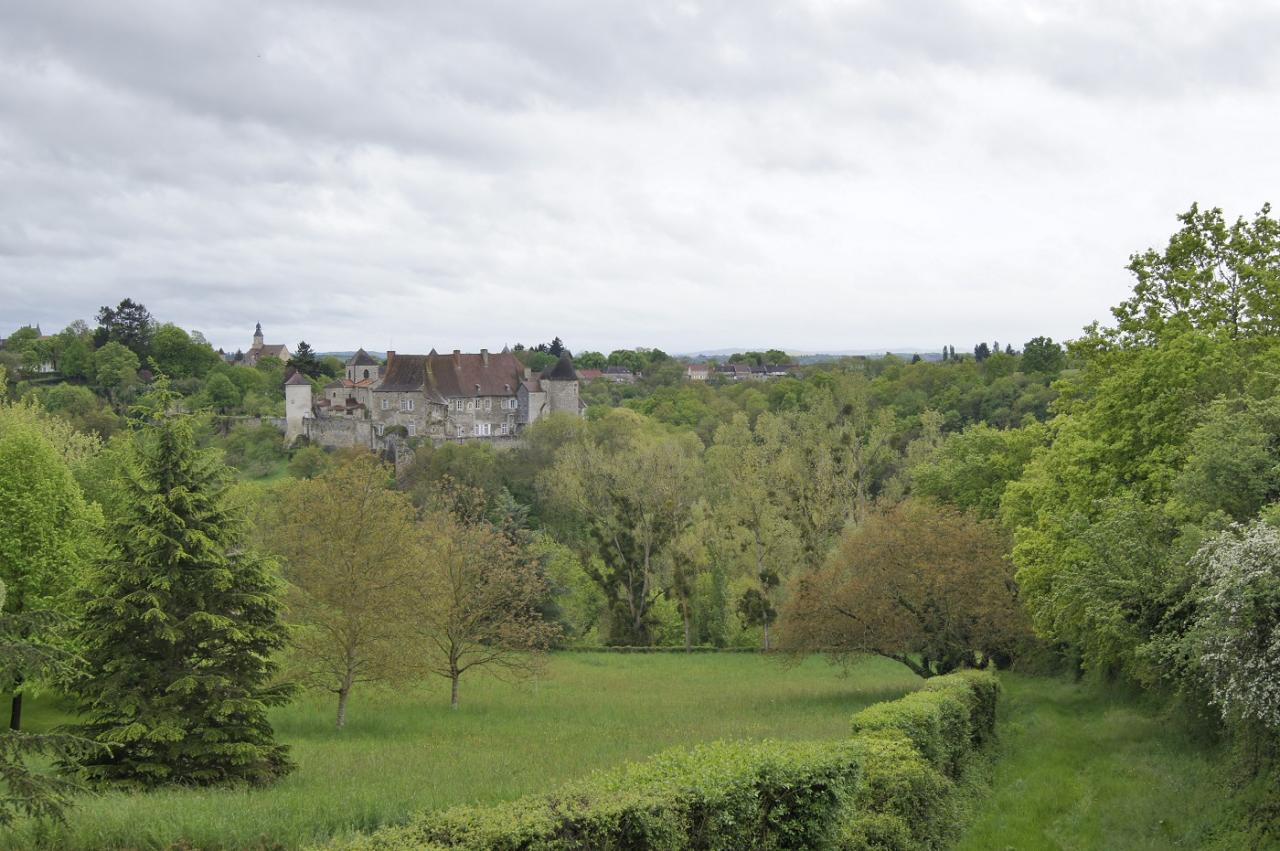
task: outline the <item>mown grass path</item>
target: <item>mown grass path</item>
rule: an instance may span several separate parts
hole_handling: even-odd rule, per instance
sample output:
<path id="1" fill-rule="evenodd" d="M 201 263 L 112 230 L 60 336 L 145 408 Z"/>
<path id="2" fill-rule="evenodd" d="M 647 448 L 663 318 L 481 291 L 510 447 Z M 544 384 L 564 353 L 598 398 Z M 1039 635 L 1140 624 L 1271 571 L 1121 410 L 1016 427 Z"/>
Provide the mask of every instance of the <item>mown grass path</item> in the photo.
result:
<path id="1" fill-rule="evenodd" d="M 847 675 L 815 658 L 793 668 L 756 654 L 561 654 L 553 657 L 547 678 L 524 687 L 486 679 L 463 680 L 461 710 L 450 712 L 446 681 L 396 691 L 367 689 L 353 694 L 346 731 L 333 730 L 333 701 L 325 696 L 310 696 L 271 715 L 280 739 L 290 745 L 299 770 L 279 784 L 264 790 L 166 790 L 148 794 L 112 793 L 79 801 L 66 828 L 42 837 L 28 824 L 0 836 L 0 848 L 127 849 L 201 848 L 294 848 L 404 819 L 416 811 L 466 802 L 493 802 L 548 789 L 596 770 L 643 758 L 667 747 L 725 738 L 837 739 L 848 735 L 851 713 L 874 702 L 896 698 L 921 683 L 899 664 L 873 658 L 855 666 Z M 29 718 L 34 729 L 65 720 L 52 706 L 38 703 Z"/>
<path id="2" fill-rule="evenodd" d="M 1003 674 L 1004 695 L 999 721 L 999 751 L 990 794 L 979 802 L 957 851 L 1162 851 L 1209 847 L 1226 802 L 1214 751 L 1196 743 L 1160 715 L 1158 709 L 1131 697 L 1064 681 Z"/>

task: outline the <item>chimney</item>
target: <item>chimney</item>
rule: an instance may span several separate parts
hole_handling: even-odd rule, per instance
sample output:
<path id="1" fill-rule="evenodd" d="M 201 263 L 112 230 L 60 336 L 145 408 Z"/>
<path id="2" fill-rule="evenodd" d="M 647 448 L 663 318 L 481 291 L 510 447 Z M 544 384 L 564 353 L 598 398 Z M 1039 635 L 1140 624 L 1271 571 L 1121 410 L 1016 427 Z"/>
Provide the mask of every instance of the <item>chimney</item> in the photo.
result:
<path id="1" fill-rule="evenodd" d="M 453 361 L 455 370 L 460 370 L 461 363 L 460 356 L 461 358 L 461 353 L 459 349 L 453 349 Z"/>
<path id="2" fill-rule="evenodd" d="M 487 367 L 489 362 L 489 353 L 487 348 L 482 348 L 480 352 L 482 359 L 482 363 L 484 367 Z"/>
<path id="3" fill-rule="evenodd" d="M 530 367 L 525 367 L 523 371 L 525 380 L 530 380 L 532 373 Z"/>
<path id="4" fill-rule="evenodd" d="M 395 350 L 388 350 L 386 354 L 386 364 L 389 369 L 391 366 L 396 354 Z"/>

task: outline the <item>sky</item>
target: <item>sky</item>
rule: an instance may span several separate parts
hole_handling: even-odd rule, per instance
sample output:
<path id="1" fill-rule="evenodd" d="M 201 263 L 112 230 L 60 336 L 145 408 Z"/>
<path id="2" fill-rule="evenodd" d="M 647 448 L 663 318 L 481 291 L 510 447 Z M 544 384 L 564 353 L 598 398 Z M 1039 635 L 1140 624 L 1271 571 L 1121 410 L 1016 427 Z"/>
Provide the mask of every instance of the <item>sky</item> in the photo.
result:
<path id="1" fill-rule="evenodd" d="M 0 335 L 30 322 L 50 332 L 128 296 L 229 351 L 247 347 L 256 321 L 272 344 L 306 340 L 317 350 L 474 350 L 562 338 L 574 351 L 656 346 L 673 353 L 735 347 L 805 351 L 970 348 L 979 340 L 1019 343 L 1041 334 L 1068 340 L 1129 293 L 1128 255 L 1165 242 L 1193 201 L 1250 216 L 1280 192 L 1280 4 L 1269 2 L 910 0 L 666 2 L 662 0 L 368 0 L 345 2 L 11 0 L 0 4 Z"/>

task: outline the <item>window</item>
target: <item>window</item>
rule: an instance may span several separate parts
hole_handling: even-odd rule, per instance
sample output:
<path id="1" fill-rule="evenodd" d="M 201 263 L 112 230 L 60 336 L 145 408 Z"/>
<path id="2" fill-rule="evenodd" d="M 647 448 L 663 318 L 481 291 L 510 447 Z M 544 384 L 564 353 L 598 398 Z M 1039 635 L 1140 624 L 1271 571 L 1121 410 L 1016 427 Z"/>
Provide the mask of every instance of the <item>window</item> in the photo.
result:
<path id="1" fill-rule="evenodd" d="M 379 423 L 376 426 L 376 431 L 379 436 L 383 436 L 385 431 L 385 424 Z"/>
<path id="2" fill-rule="evenodd" d="M 401 399 L 400 410 L 410 412 L 414 410 L 414 399 L 406 397 Z"/>
<path id="3" fill-rule="evenodd" d="M 390 400 L 384 396 L 380 401 L 380 406 L 381 410 L 389 410 L 390 406 Z"/>
<path id="4" fill-rule="evenodd" d="M 512 398 L 508 400 L 508 405 L 507 405 L 509 409 L 514 410 L 518 407 L 518 402 L 516 398 Z"/>
<path id="5" fill-rule="evenodd" d="M 417 429 L 416 428 L 416 422 L 410 420 L 407 425 L 407 430 L 408 436 L 412 437 L 416 436 Z"/>
<path id="6" fill-rule="evenodd" d="M 486 397 L 484 401 L 485 405 L 485 411 L 492 411 L 492 403 L 493 401 L 491 397 Z"/>
<path id="7" fill-rule="evenodd" d="M 499 435 L 508 435 L 508 423 L 501 423 L 499 426 Z"/>
<path id="8" fill-rule="evenodd" d="M 491 425 L 488 423 L 478 423 L 480 422 L 474 424 L 474 436 L 489 436 L 491 433 Z"/>
<path id="9" fill-rule="evenodd" d="M 368 379 L 370 375 L 369 371 L 370 370 L 367 369 L 363 370 L 363 377 L 364 379 Z"/>
<path id="10" fill-rule="evenodd" d="M 474 410 L 474 401 L 468 400 L 466 404 L 468 412 Z"/>

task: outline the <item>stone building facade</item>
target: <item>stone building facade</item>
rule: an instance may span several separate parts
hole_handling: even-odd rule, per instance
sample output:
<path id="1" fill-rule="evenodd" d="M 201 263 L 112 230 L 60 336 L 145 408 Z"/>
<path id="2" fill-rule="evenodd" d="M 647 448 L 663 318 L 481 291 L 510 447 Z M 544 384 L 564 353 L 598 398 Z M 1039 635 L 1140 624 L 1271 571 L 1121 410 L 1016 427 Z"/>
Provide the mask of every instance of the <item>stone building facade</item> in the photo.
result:
<path id="1" fill-rule="evenodd" d="M 463 353 L 457 349 L 449 354 L 410 355 L 388 351 L 385 368 L 361 350 L 347 363 L 344 377 L 325 386 L 323 397 L 312 406 L 313 415 L 326 424 L 325 433 L 332 434 L 332 422 L 371 423 L 373 440 L 401 431 L 408 438 L 427 438 L 437 445 L 445 442 L 516 440 L 526 426 L 552 413 L 582 414 L 578 377 L 567 354 L 535 377 L 509 350 L 495 354 L 483 349 L 478 353 Z"/>

